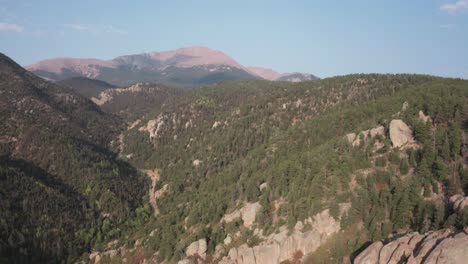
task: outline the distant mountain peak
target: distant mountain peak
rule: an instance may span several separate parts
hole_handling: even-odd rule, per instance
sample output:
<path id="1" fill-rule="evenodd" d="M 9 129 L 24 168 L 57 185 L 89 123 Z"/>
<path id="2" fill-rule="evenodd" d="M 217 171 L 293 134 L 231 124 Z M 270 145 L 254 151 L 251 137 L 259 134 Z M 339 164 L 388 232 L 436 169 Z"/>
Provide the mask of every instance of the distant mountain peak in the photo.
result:
<path id="1" fill-rule="evenodd" d="M 104 60 L 89 58 L 85 59 L 71 58 L 59 58 L 44 60 L 28 66 L 25 68 L 46 79 L 58 81 L 74 77 L 84 77 L 101 80 L 119 86 L 125 86 L 137 82 L 159 82 L 171 85 L 190 87 L 213 84 L 220 81 L 229 80 L 254 79 L 279 80 L 283 75 L 270 69 L 258 67 L 245 67 L 232 58 L 221 51 L 202 46 L 192 46 L 169 51 L 151 52 L 120 56 L 110 60 Z M 309 77 L 297 77 L 293 80 L 309 80 Z"/>
<path id="2" fill-rule="evenodd" d="M 227 65 L 239 68 L 243 68 L 243 66 L 233 59 L 224 53 L 220 51 L 201 46 L 194 46 L 190 47 L 185 47 L 170 51 L 156 52 L 146 53 L 153 59 L 165 61 L 173 59 L 175 66 L 184 67 L 190 67 L 200 65 Z M 179 57 L 177 59 L 173 58 Z"/>
<path id="3" fill-rule="evenodd" d="M 281 77 L 281 74 L 271 69 L 253 66 L 249 66 L 248 68 L 247 66 L 248 71 L 253 74 L 262 77 L 263 79 L 270 80 L 276 80 Z"/>

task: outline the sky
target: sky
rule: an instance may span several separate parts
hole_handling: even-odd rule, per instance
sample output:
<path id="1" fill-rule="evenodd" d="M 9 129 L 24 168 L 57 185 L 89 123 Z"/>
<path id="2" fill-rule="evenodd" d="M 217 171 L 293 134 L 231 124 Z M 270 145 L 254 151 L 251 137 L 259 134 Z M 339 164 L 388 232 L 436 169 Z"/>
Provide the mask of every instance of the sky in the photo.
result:
<path id="1" fill-rule="evenodd" d="M 204 46 L 220 50 L 244 65 L 270 68 L 280 72 L 309 72 L 322 78 L 353 73 L 419 73 L 468 79 L 468 0 L 348 0 L 268 1 L 178 0 L 154 1 L 134 0 L 82 0 L 78 1 L 26 0 L 0 0 L 0 51 L 23 65 L 29 65 L 40 60 L 57 57 L 68 57 L 110 59 L 117 56 L 147 52 L 171 50 L 189 46 Z"/>

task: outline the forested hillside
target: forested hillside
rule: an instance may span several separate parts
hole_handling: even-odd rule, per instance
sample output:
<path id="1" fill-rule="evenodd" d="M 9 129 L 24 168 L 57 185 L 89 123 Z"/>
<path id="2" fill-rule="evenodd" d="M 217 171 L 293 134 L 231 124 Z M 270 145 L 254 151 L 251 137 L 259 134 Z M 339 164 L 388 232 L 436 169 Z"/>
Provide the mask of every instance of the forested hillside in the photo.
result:
<path id="1" fill-rule="evenodd" d="M 390 234 L 407 230 L 423 232 L 451 225 L 460 228 L 467 225 L 467 213 L 455 213 L 447 203 L 447 198 L 454 194 L 463 194 L 467 191 L 468 175 L 462 151 L 468 119 L 468 81 L 413 75 L 350 75 L 313 82 L 292 83 L 259 81 L 225 82 L 215 86 L 188 92 L 171 98 L 159 109 L 140 120 L 126 132 L 120 146 L 113 146 L 136 167 L 159 171 L 161 175 L 157 183 L 159 215 L 147 222 L 135 236 L 140 256 L 173 262 L 190 255 L 188 246 L 201 239 L 207 243 L 206 255 L 201 259 L 221 259 L 233 248 L 242 244 L 252 247 L 261 244 L 265 237 L 279 230 L 284 226 L 291 228 L 326 209 L 339 221 L 347 239 L 332 238 L 310 257 L 313 263 L 341 263 L 344 257 L 353 258 L 368 241 L 383 239 Z M 259 205 L 253 226 L 240 222 L 225 222 L 226 214 L 241 209 L 243 204 L 255 204 Z M 411 140 L 400 146 L 395 145 L 389 132 L 392 120 L 399 120 L 409 127 Z M 346 135 L 354 132 L 359 139 L 357 144 L 353 141 L 348 142 Z M 382 132 L 370 136 L 372 127 Z M 233 238 L 233 243 L 222 242 L 228 236 Z M 351 207 L 347 210 L 339 210 L 346 204 Z"/>
<path id="2" fill-rule="evenodd" d="M 138 222 L 137 212 L 147 198 L 147 179 L 130 165 L 116 158 L 116 154 L 109 150 L 110 141 L 115 138 L 122 127 L 122 120 L 103 112 L 94 103 L 70 90 L 47 82 L 28 72 L 4 55 L 0 54 L 0 159 L 0 263 L 57 263 L 72 262 L 96 245 L 112 238 L 120 237 L 126 229 Z"/>
<path id="3" fill-rule="evenodd" d="M 449 228 L 454 235 L 468 225 L 467 195 L 468 191 L 468 81 L 417 75 L 386 75 L 370 74 L 350 75 L 300 83 L 261 81 L 229 81 L 196 90 L 184 91 L 156 84 L 139 83 L 127 88 L 105 90 L 91 101 L 69 89 L 46 82 L 21 68 L 7 57 L 0 56 L 0 115 L 3 121 L 0 127 L 0 242 L 1 262 L 75 262 L 79 260 L 97 263 L 178 263 L 340 263 L 353 261 L 373 241 L 397 239 L 407 234 Z"/>
<path id="4" fill-rule="evenodd" d="M 163 85 L 151 83 L 137 83 L 126 88 L 112 89 L 108 89 L 91 98 L 96 104 L 100 106 L 102 110 L 121 117 L 128 122 L 133 122 L 149 112 L 154 111 L 160 107 L 170 98 L 181 94 L 183 90 L 176 88 L 168 87 Z"/>

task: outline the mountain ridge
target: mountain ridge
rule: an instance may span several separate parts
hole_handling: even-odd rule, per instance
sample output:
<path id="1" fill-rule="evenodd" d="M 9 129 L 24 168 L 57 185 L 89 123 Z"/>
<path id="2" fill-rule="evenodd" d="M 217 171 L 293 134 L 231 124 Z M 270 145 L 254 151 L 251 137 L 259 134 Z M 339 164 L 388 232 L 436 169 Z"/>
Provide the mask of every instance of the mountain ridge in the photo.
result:
<path id="1" fill-rule="evenodd" d="M 281 74 L 269 69 L 258 67 L 247 67 L 242 65 L 234 59 L 221 51 L 199 46 L 192 46 L 169 51 L 155 52 L 149 52 L 137 54 L 119 56 L 109 60 L 105 60 L 90 58 L 54 58 L 40 61 L 24 67 L 43 78 L 57 81 L 78 76 L 102 80 L 118 86 L 130 85 L 136 82 L 158 81 L 167 84 L 174 84 L 187 87 L 186 79 L 192 79 L 183 75 L 195 76 L 195 86 L 215 83 L 224 80 L 260 79 L 276 80 L 290 74 Z M 310 80 L 318 78 L 308 73 L 306 77 L 300 80 Z M 133 83 L 119 77 L 121 74 L 128 79 L 128 75 L 132 76 Z M 221 75 L 218 79 L 211 76 Z M 191 74 L 186 72 L 191 70 Z"/>

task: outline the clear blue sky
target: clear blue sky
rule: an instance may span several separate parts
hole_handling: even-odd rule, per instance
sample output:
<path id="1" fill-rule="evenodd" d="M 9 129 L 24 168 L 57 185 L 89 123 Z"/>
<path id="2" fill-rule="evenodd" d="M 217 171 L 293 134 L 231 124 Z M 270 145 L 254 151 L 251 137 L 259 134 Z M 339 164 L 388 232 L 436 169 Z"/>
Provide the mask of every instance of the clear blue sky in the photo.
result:
<path id="1" fill-rule="evenodd" d="M 423 73 L 445 76 L 468 78 L 468 0 L 378 0 L 270 1 L 174 0 L 158 1 L 82 0 L 78 1 L 24 0 L 0 0 L 0 51 L 24 65 L 51 57 L 88 57 L 108 59 L 121 55 L 153 51 L 169 50 L 187 46 L 199 45 L 221 50 L 242 64 L 266 67 L 282 72 L 299 71 L 312 73 L 321 77 L 364 72 L 394 73 L 398 72 Z"/>

